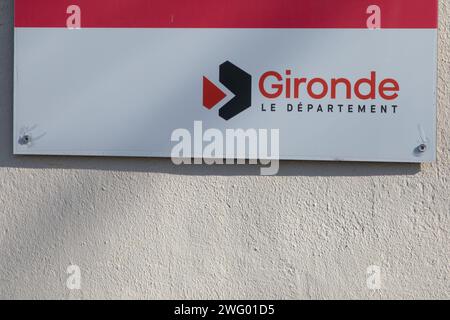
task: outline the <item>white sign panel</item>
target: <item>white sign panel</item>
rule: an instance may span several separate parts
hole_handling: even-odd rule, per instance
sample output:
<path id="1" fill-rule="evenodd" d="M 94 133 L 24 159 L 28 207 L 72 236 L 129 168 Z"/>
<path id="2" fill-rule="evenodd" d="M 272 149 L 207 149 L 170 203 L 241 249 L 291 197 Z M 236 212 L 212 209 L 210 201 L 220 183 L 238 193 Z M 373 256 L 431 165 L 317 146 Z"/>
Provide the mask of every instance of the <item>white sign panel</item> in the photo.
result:
<path id="1" fill-rule="evenodd" d="M 176 144 L 173 133 L 182 128 L 192 134 L 192 156 L 202 156 L 194 146 L 195 140 L 207 145 L 205 134 L 210 128 L 222 132 L 225 140 L 227 130 L 276 130 L 279 134 L 279 157 L 283 159 L 414 162 L 434 161 L 436 139 L 437 0 L 405 1 L 374 1 L 254 0 L 245 1 L 231 0 L 170 1 L 116 0 L 65 1 L 49 0 L 16 0 L 15 55 L 14 150 L 16 154 L 128 156 L 170 157 Z M 214 156 L 227 157 L 228 151 L 215 151 Z"/>

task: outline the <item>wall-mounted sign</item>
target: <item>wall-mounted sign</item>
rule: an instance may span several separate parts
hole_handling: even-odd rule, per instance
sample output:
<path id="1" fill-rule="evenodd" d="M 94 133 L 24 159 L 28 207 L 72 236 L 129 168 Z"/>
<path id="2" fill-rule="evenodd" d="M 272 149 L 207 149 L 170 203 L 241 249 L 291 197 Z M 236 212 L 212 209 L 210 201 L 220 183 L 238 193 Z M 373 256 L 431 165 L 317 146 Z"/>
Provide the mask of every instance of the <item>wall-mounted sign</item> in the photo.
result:
<path id="1" fill-rule="evenodd" d="M 437 0 L 196 0 L 15 0 L 15 58 L 14 149 L 16 154 L 138 156 L 170 157 L 173 150 L 173 133 L 182 127 L 193 132 L 201 125 L 202 132 L 212 128 L 224 132 L 228 129 L 277 129 L 279 133 L 279 154 L 282 159 L 421 162 L 434 160 L 436 147 Z"/>

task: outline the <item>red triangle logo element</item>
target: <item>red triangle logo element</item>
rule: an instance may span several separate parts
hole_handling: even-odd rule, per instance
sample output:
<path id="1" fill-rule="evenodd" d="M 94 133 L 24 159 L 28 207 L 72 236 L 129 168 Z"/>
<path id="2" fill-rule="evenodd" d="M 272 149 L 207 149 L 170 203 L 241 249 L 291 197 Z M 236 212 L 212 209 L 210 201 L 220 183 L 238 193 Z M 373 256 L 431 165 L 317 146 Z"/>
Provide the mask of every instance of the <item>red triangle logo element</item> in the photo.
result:
<path id="1" fill-rule="evenodd" d="M 226 94 L 213 83 L 208 79 L 205 77 L 203 77 L 203 106 L 208 109 L 211 109 L 226 97 Z"/>

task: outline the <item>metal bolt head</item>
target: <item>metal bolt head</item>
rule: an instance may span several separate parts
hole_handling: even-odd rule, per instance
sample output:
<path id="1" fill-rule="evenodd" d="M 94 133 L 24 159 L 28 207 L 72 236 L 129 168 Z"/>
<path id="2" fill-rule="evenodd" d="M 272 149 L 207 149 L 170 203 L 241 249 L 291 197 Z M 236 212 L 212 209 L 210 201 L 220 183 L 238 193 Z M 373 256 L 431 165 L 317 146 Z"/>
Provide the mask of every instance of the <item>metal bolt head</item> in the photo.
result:
<path id="1" fill-rule="evenodd" d="M 418 150 L 421 154 L 422 153 L 426 152 L 427 149 L 427 145 L 426 144 L 422 144 L 418 146 Z"/>
<path id="2" fill-rule="evenodd" d="M 26 145 L 30 143 L 31 141 L 31 136 L 27 135 L 22 136 L 19 140 L 19 144 L 24 145 Z"/>

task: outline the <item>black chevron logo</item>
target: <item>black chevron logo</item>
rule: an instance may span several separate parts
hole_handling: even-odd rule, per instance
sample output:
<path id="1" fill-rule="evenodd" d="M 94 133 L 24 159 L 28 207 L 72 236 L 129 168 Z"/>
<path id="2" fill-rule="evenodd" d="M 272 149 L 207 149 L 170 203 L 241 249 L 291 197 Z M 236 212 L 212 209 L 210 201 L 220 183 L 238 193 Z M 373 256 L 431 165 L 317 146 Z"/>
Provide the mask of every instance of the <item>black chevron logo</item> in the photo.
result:
<path id="1" fill-rule="evenodd" d="M 225 120 L 229 120 L 236 116 L 245 110 L 251 107 L 252 101 L 252 79 L 251 75 L 230 62 L 227 61 L 220 65 L 219 82 L 235 95 L 228 103 L 219 109 L 219 116 Z M 226 94 L 220 89 L 205 77 L 203 79 L 203 104 L 206 109 L 211 109 L 225 98 Z"/>

